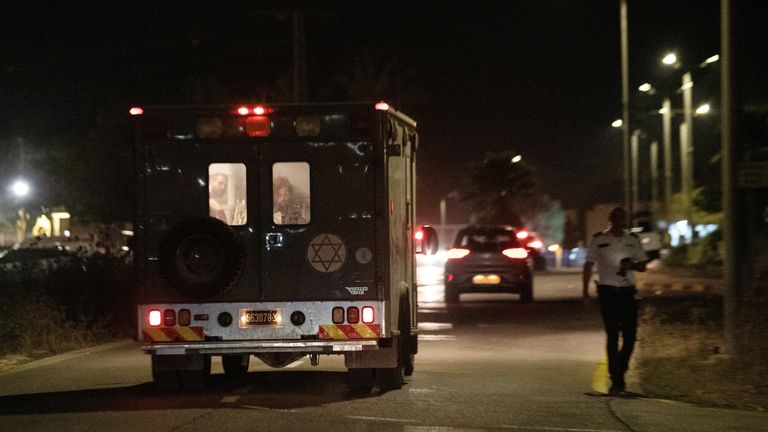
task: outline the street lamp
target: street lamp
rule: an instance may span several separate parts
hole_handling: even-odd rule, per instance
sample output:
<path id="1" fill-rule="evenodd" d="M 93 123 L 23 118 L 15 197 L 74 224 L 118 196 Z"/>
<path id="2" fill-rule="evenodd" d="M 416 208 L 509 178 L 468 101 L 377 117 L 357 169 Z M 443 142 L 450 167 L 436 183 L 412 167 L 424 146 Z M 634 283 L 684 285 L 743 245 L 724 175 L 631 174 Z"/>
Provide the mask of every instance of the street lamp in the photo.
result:
<path id="1" fill-rule="evenodd" d="M 9 187 L 9 189 L 14 196 L 20 201 L 21 201 L 30 194 L 31 190 L 30 184 L 25 179 L 16 179 Z M 18 211 L 19 220 L 17 222 L 17 233 L 16 238 L 18 244 L 24 241 L 26 229 L 26 212 L 22 203 Z"/>
<path id="2" fill-rule="evenodd" d="M 18 179 L 13 182 L 10 187 L 11 192 L 18 198 L 24 198 L 29 194 L 30 190 L 30 186 L 28 182 L 22 179 Z"/>
<path id="3" fill-rule="evenodd" d="M 684 122 L 680 126 L 681 150 L 682 186 L 682 192 L 685 203 L 685 209 L 688 222 L 691 228 L 691 233 L 694 239 L 696 234 L 694 228 L 692 202 L 691 192 L 693 188 L 694 179 L 693 160 L 693 114 L 694 116 L 692 90 L 694 84 L 692 78 L 692 72 L 689 70 L 683 73 L 682 80 L 681 90 L 683 94 L 683 106 Z M 677 69 L 682 67 L 675 53 L 669 53 L 663 57 L 662 61 L 665 65 L 672 66 Z M 713 55 L 708 58 L 698 66 L 702 68 L 719 61 L 719 55 Z"/>

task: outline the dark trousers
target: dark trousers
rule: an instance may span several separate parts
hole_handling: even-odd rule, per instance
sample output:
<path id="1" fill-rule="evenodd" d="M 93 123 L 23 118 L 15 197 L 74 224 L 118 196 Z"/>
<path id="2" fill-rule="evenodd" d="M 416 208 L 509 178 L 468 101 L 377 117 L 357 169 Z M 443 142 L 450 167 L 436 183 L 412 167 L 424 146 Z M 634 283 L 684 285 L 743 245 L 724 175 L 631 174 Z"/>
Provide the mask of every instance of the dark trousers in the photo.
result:
<path id="1" fill-rule="evenodd" d="M 636 289 L 632 287 L 617 287 L 605 285 L 598 285 L 598 295 L 602 318 L 607 336 L 607 344 L 608 366 L 613 388 L 620 390 L 625 389 L 624 375 L 627 370 L 636 339 L 637 334 L 638 312 L 637 302 L 635 298 Z M 619 333 L 623 341 L 619 350 Z"/>

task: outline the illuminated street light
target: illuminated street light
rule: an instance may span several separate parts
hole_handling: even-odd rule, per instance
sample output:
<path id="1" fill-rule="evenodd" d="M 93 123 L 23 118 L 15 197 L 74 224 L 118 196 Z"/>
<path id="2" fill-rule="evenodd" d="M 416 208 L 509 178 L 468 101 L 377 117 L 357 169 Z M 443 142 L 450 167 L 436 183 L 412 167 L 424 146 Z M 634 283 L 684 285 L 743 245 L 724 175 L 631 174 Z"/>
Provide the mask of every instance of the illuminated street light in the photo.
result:
<path id="1" fill-rule="evenodd" d="M 704 61 L 704 64 L 710 64 L 716 62 L 720 60 L 720 56 L 717 54 L 714 55 L 708 58 Z"/>
<path id="2" fill-rule="evenodd" d="M 655 93 L 653 86 L 649 83 L 642 83 L 638 88 L 639 91 L 651 94 Z"/>
<path id="3" fill-rule="evenodd" d="M 704 115 L 710 112 L 711 108 L 709 104 L 702 104 L 695 110 L 695 114 L 700 115 Z"/>
<path id="4" fill-rule="evenodd" d="M 521 161 L 522 160 L 522 156 L 520 155 L 515 155 L 511 160 L 512 163 L 517 163 Z"/>
<path id="5" fill-rule="evenodd" d="M 611 126 L 615 128 L 621 128 L 623 125 L 623 120 L 621 119 L 617 119 L 611 123 Z"/>
<path id="6" fill-rule="evenodd" d="M 677 62 L 677 57 L 675 53 L 668 53 L 663 57 L 662 62 L 667 65 L 675 65 Z"/>
<path id="7" fill-rule="evenodd" d="M 10 189 L 15 196 L 19 198 L 22 198 L 28 195 L 30 191 L 30 186 L 28 182 L 24 180 L 17 180 L 11 185 Z"/>

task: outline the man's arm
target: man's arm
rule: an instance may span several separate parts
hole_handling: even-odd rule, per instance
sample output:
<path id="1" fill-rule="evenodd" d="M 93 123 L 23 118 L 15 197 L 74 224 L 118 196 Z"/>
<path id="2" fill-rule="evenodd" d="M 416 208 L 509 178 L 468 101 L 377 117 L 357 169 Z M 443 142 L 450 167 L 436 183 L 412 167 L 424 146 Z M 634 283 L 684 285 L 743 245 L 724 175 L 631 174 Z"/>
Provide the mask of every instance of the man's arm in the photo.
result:
<path id="1" fill-rule="evenodd" d="M 592 276 L 592 268 L 594 263 L 590 261 L 586 261 L 583 267 L 582 278 L 583 289 L 582 290 L 582 298 L 588 298 L 589 296 L 588 292 L 589 284 L 591 280 Z"/>

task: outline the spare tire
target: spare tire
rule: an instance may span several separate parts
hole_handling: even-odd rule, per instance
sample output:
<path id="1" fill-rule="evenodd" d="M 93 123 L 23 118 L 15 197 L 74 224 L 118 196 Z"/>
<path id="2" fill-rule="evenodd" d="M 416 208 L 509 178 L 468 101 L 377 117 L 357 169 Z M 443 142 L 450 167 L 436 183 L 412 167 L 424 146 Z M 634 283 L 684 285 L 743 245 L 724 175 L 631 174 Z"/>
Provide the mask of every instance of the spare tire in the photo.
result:
<path id="1" fill-rule="evenodd" d="M 244 267 L 245 255 L 239 236 L 227 225 L 218 219 L 205 216 L 181 221 L 168 231 L 161 244 L 160 257 L 162 270 L 167 280 L 181 295 L 197 300 L 215 297 L 226 293 L 238 280 Z"/>

